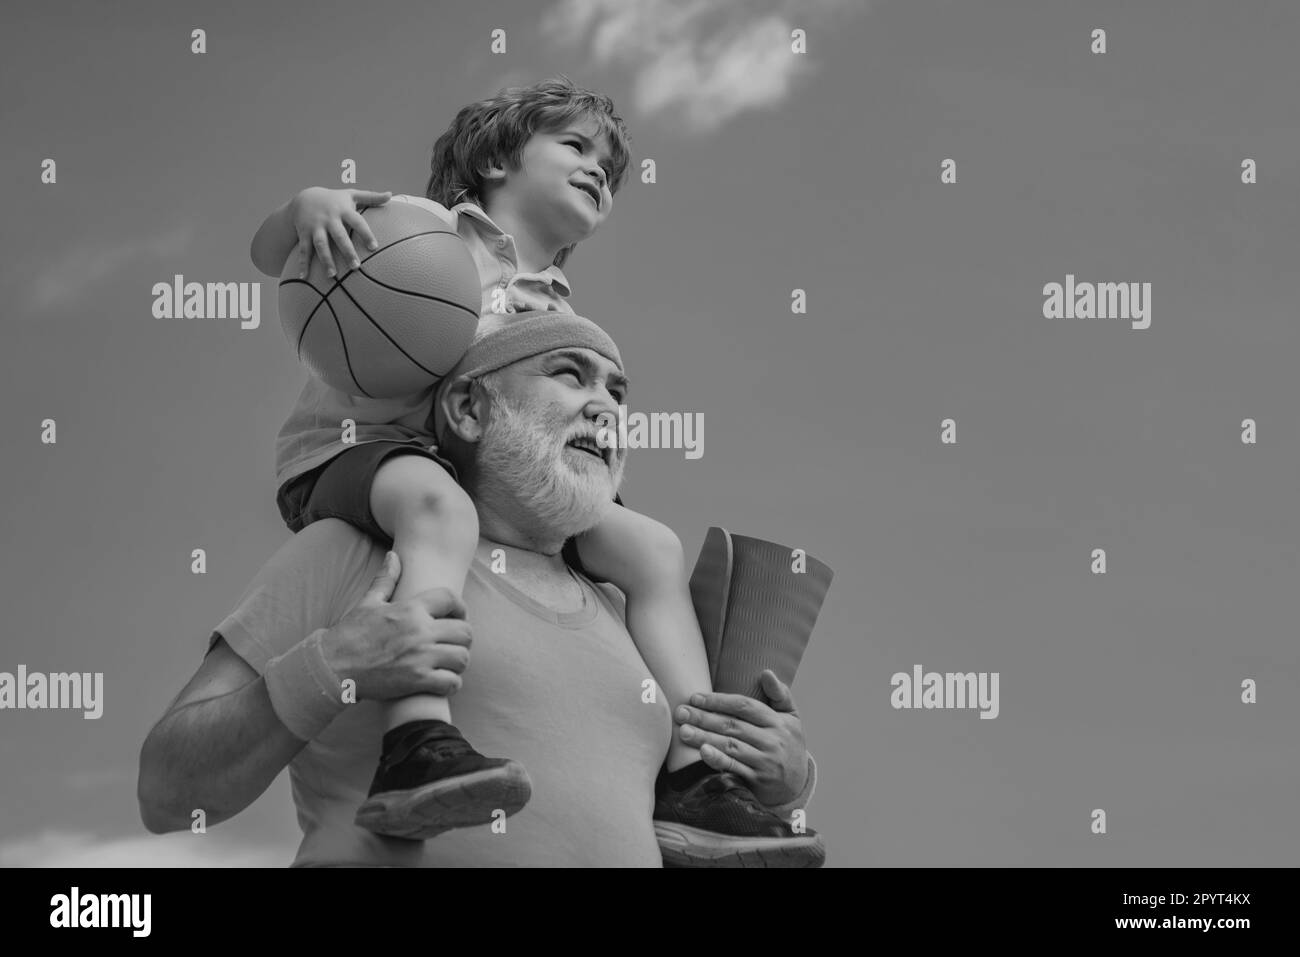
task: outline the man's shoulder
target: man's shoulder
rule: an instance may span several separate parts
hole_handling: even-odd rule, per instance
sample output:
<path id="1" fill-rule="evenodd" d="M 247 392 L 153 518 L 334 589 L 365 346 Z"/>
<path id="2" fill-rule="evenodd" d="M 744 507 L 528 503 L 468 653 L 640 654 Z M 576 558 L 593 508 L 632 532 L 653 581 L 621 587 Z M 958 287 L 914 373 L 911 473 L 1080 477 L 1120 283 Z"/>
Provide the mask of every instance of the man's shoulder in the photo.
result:
<path id="1" fill-rule="evenodd" d="M 367 534 L 341 519 L 327 518 L 311 523 L 287 540 L 268 562 L 264 573 L 316 578 L 329 577 L 338 585 L 364 574 L 371 567 L 382 563 L 385 550 L 382 545 Z"/>
<path id="2" fill-rule="evenodd" d="M 350 523 L 338 518 L 326 518 L 311 522 L 292 537 L 291 542 L 298 541 L 301 546 L 313 546 L 328 543 L 335 547 L 354 547 L 359 549 L 363 546 L 377 548 L 381 546 L 373 538 Z"/>
<path id="3" fill-rule="evenodd" d="M 238 655 L 260 672 L 271 658 L 285 652 L 314 630 L 333 625 L 360 596 L 381 567 L 385 549 L 365 533 L 340 520 L 330 518 L 309 525 L 286 541 L 255 575 L 231 613 L 214 629 Z"/>

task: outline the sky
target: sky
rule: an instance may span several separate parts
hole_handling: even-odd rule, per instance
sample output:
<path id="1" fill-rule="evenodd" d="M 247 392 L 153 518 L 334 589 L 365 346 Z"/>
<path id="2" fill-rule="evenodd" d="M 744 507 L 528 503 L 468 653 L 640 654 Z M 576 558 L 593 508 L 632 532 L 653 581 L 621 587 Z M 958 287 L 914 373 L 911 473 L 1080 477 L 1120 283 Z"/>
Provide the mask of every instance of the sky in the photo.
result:
<path id="1" fill-rule="evenodd" d="M 793 689 L 820 777 L 807 822 L 826 836 L 830 866 L 1266 866 L 1296 863 L 1299 524 L 1293 504 L 1297 465 L 1296 180 L 1300 172 L 1300 7 L 1288 2 L 984 3 L 884 0 L 580 0 L 438 4 L 381 1 L 321 11 L 318 3 L 47 3 L 0 10 L 4 176 L 11 210 L 0 269 L 5 308 L 0 380 L 12 427 L 0 479 L 4 607 L 0 670 L 103 672 L 103 714 L 0 709 L 0 864 L 287 865 L 299 839 L 285 774 L 244 813 L 201 834 L 147 835 L 139 820 L 134 788 L 141 741 L 199 664 L 209 634 L 288 535 L 274 506 L 274 438 L 305 378 L 274 315 L 275 282 L 251 265 L 248 243 L 265 216 L 307 185 L 339 187 L 340 162 L 355 159 L 359 187 L 423 195 L 431 144 L 463 104 L 560 73 L 611 96 L 630 129 L 634 168 L 608 222 L 566 263 L 574 307 L 616 338 L 632 378 L 631 409 L 701 413 L 707 426 L 699 459 L 668 448 L 632 452 L 624 498 L 677 530 L 692 557 L 712 524 L 808 551 L 836 573 Z M 153 318 L 151 287 L 180 273 L 190 282 L 262 282 L 262 324 Z M 893 674 L 923 670 L 999 674 L 1000 714 L 893 708 Z M 1043 286 L 1076 281 L 1151 283 L 1149 329 L 1122 319 L 1045 319 Z M 191 549 L 207 552 L 206 574 L 191 574 Z M 806 53 L 791 52 L 791 30 L 806 31 Z M 202 27 L 207 52 L 191 53 L 191 30 Z M 807 313 L 791 312 L 793 289 L 806 291 Z M 57 443 L 41 442 L 43 420 L 56 420 Z M 1256 161 L 1257 182 L 1242 183 L 1242 159 Z M 1093 549 L 1106 550 L 1106 574 L 1093 574 Z M 491 53 L 492 30 L 505 30 L 506 52 Z M 1106 810 L 1107 833 L 1093 833 L 1094 809 Z"/>

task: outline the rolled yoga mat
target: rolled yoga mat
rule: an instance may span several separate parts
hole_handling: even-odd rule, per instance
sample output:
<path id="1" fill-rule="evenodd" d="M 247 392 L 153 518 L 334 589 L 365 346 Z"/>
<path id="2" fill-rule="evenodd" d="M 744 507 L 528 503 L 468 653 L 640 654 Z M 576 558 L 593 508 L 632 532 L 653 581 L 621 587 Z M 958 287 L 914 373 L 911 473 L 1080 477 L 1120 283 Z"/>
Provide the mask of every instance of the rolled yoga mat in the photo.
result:
<path id="1" fill-rule="evenodd" d="M 831 568 L 811 556 L 802 557 L 807 569 L 795 572 L 794 550 L 765 540 L 732 534 L 717 526 L 709 529 L 690 581 L 692 598 L 706 646 L 714 690 L 765 699 L 761 689 L 762 670 L 771 668 L 784 684 L 792 684 L 833 575 Z"/>

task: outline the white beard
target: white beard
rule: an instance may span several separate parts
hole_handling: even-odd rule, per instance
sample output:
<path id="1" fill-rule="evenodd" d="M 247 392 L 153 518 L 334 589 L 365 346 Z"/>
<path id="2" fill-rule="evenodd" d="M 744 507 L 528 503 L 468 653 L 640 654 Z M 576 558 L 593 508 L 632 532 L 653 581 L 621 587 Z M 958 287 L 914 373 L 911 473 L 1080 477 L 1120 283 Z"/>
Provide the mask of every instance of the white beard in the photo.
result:
<path id="1" fill-rule="evenodd" d="M 500 394 L 488 389 L 491 405 L 480 441 L 476 445 L 476 471 L 481 494 L 499 488 L 504 499 L 515 503 L 539 539 L 554 538 L 562 542 L 595 526 L 613 504 L 613 496 L 621 484 L 626 456 L 624 449 L 614 450 L 612 469 L 586 453 L 568 448 L 564 443 L 579 433 L 566 423 L 546 419 L 537 410 L 512 408 Z"/>

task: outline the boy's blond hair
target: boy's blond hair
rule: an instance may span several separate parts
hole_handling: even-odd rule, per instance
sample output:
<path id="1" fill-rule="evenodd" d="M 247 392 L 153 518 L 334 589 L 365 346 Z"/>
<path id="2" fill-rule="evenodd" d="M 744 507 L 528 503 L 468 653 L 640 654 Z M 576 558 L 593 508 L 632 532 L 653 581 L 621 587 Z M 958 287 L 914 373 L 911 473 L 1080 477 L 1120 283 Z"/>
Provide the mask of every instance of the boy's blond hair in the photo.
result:
<path id="1" fill-rule="evenodd" d="M 555 132 L 574 119 L 590 117 L 609 138 L 611 166 L 608 182 L 611 193 L 617 193 L 625 179 L 630 161 L 630 138 L 609 97 L 577 87 L 562 75 L 530 86 L 504 89 L 494 96 L 463 107 L 433 147 L 426 197 L 448 208 L 467 200 L 484 207 L 484 181 L 479 170 L 498 163 L 516 171 L 520 167 L 523 147 L 535 132 Z M 575 247 L 571 245 L 558 252 L 553 264 L 562 267 Z"/>

